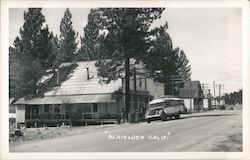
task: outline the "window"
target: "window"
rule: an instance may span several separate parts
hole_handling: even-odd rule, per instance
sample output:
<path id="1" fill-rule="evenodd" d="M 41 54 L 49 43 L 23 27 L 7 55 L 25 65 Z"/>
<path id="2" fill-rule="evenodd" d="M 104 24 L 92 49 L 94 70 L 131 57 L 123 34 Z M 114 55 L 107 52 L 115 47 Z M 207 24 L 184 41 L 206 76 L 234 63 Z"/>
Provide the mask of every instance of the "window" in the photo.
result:
<path id="1" fill-rule="evenodd" d="M 54 112 L 58 113 L 59 111 L 60 113 L 60 109 L 58 105 L 54 108 Z"/>
<path id="2" fill-rule="evenodd" d="M 49 104 L 45 104 L 44 107 L 44 112 L 47 112 L 45 113 L 49 112 Z"/>
<path id="3" fill-rule="evenodd" d="M 98 112 L 98 104 L 97 103 L 93 103 L 93 112 Z"/>
<path id="4" fill-rule="evenodd" d="M 164 103 L 162 102 L 158 103 L 152 104 L 151 105 L 150 104 L 151 108 L 159 107 L 163 106 Z"/>
<path id="5" fill-rule="evenodd" d="M 83 107 L 83 113 L 87 113 L 91 112 L 91 108 L 90 107 L 92 106 L 89 106 L 89 104 L 84 104 Z M 91 104 L 90 104 L 90 105 L 91 105 Z"/>
<path id="6" fill-rule="evenodd" d="M 165 107 L 169 106 L 170 104 L 170 102 L 169 101 L 165 101 Z"/>
<path id="7" fill-rule="evenodd" d="M 140 76 L 139 81 L 139 86 L 142 87 L 142 78 Z"/>
<path id="8" fill-rule="evenodd" d="M 184 105 L 184 101 L 182 100 L 180 100 L 180 105 Z"/>

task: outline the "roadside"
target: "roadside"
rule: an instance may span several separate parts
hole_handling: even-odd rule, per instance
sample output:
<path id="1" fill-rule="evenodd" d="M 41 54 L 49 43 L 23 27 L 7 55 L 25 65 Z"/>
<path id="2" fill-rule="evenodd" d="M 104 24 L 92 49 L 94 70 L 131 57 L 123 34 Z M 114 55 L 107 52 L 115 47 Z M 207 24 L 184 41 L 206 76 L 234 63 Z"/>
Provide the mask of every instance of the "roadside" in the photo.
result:
<path id="1" fill-rule="evenodd" d="M 182 115 L 180 119 L 176 120 L 175 119 L 162 122 L 161 120 L 150 123 L 136 123 L 132 124 L 128 123 L 117 125 L 89 126 L 67 128 L 51 128 L 46 130 L 42 128 L 38 128 L 26 129 L 29 130 L 34 130 L 36 134 L 39 132 L 52 132 L 46 134 L 50 135 L 52 134 L 51 138 L 47 137 L 43 137 L 44 133 L 40 133 L 34 136 L 41 135 L 40 139 L 29 140 L 17 142 L 10 144 L 10 152 L 54 152 L 63 151 L 86 152 L 90 151 L 101 152 L 150 152 L 154 151 L 157 152 L 178 151 L 195 152 L 199 151 L 208 152 L 214 152 L 241 151 L 242 147 L 242 142 L 241 138 L 242 130 L 242 112 L 239 110 L 215 110 L 211 111 Z M 141 136 L 146 137 L 142 140 L 125 139 L 110 139 L 111 136 L 118 137 L 122 137 Z M 167 135 L 167 139 L 153 139 L 147 137 L 162 137 Z M 62 129 L 64 132 L 59 132 Z"/>
<path id="2" fill-rule="evenodd" d="M 70 127 L 66 126 L 59 127 L 55 127 L 37 128 L 26 128 L 22 129 L 22 134 L 24 135 L 20 136 L 10 137 L 10 143 L 16 143 L 18 144 L 28 142 L 38 141 L 46 139 L 51 139 L 57 137 L 67 136 L 71 136 L 75 135 L 82 134 L 90 132 L 97 130 L 108 128 L 111 128 L 117 126 L 116 124 L 110 124 L 106 125 L 102 125 L 88 126 Z"/>
<path id="3" fill-rule="evenodd" d="M 227 138 L 227 140 L 221 141 L 217 143 L 219 144 L 215 145 L 215 146 L 212 150 L 212 151 L 216 151 L 231 152 L 242 152 L 242 135 L 241 133 L 237 133 L 237 134 L 228 135 Z"/>
<path id="4" fill-rule="evenodd" d="M 77 135 L 84 134 L 97 131 L 100 130 L 104 130 L 108 129 L 108 130 L 116 128 L 117 130 L 120 126 L 122 128 L 126 127 L 123 125 L 139 125 L 140 123 L 132 123 L 134 124 L 128 123 L 121 123 L 123 124 L 118 124 L 98 125 L 86 126 L 72 127 L 64 126 L 60 127 L 56 127 L 36 128 L 25 128 L 22 130 L 23 134 L 24 135 L 20 136 L 10 137 L 10 143 L 14 145 L 17 144 L 21 144 L 26 143 L 35 142 L 48 139 L 54 139 L 52 138 L 71 136 Z M 216 110 L 212 110 L 210 111 L 198 112 L 196 113 L 182 114 L 180 120 L 188 118 L 197 118 L 201 116 L 211 116 L 216 112 L 218 112 Z M 234 133 L 238 136 L 231 135 L 227 140 L 224 136 L 223 139 L 219 139 L 219 143 L 224 144 L 227 142 L 233 143 L 237 142 L 237 144 L 242 144 L 242 141 L 238 133 Z M 223 146 L 219 145 L 215 147 L 214 146 L 214 151 L 220 150 L 220 149 L 224 150 Z M 235 125 L 231 128 L 234 129 Z M 143 122 L 141 123 L 146 123 L 147 122 Z M 227 111 L 230 112 L 232 111 Z"/>

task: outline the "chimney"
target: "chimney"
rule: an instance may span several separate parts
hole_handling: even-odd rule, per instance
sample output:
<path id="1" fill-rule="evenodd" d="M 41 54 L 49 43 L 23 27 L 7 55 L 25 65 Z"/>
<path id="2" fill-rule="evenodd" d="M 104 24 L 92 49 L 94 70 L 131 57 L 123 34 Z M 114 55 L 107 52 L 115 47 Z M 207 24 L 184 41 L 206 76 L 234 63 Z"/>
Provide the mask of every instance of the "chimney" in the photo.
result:
<path id="1" fill-rule="evenodd" d="M 86 70 L 87 68 L 87 80 L 91 79 L 90 78 L 89 75 L 89 68 L 87 66 Z"/>
<path id="2" fill-rule="evenodd" d="M 57 82 L 56 82 L 58 86 L 60 83 L 60 76 L 59 69 L 58 67 L 57 74 Z"/>

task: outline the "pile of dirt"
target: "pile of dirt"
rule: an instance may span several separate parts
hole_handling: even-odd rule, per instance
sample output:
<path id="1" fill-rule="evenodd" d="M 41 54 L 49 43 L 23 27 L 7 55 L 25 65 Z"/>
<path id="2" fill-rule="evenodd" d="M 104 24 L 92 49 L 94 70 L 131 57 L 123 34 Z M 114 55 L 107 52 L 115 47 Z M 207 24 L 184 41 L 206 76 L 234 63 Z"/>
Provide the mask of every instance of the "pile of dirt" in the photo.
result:
<path id="1" fill-rule="evenodd" d="M 27 141 L 39 140 L 44 139 L 49 139 L 61 136 L 68 136 L 86 133 L 91 131 L 106 128 L 113 127 L 116 125 L 100 125 L 96 126 L 90 126 L 72 127 L 67 126 L 59 127 L 55 127 L 37 128 L 25 128 L 21 130 L 22 134 L 21 136 L 17 136 L 12 134 L 14 136 L 10 136 L 10 143 L 21 143 Z"/>

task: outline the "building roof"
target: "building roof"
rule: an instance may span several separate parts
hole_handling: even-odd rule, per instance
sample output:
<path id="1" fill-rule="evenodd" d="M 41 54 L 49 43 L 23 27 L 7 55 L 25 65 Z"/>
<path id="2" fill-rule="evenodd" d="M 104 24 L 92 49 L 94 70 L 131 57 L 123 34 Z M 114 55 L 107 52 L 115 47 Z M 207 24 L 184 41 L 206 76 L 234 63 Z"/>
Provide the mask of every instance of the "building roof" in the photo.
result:
<path id="1" fill-rule="evenodd" d="M 24 98 L 19 99 L 15 104 L 27 104 L 31 105 L 50 104 L 65 104 L 84 103 L 98 103 L 111 102 L 115 102 L 115 99 L 112 99 L 111 94 L 94 94 L 92 95 L 79 95 L 61 96 L 50 96 L 40 97 L 29 99 L 28 100 Z"/>
<path id="2" fill-rule="evenodd" d="M 111 81 L 109 84 L 101 83 L 100 84 L 100 79 L 97 75 L 98 71 L 97 72 L 97 67 L 95 65 L 96 61 L 84 61 L 82 62 L 77 62 L 78 66 L 73 70 L 73 72 L 68 75 L 68 79 L 63 82 L 60 86 L 56 87 L 50 91 L 49 91 L 44 94 L 45 96 L 60 95 L 66 95 L 87 94 L 95 94 L 112 93 L 116 91 L 120 88 L 122 87 L 122 81 L 123 80 L 119 79 L 115 81 Z M 87 79 L 87 68 L 89 68 L 89 75 L 90 79 Z"/>
<path id="3" fill-rule="evenodd" d="M 66 100 L 68 104 L 69 103 L 78 103 L 111 102 L 115 102 L 111 97 L 112 93 L 118 90 L 122 87 L 122 79 L 115 80 L 117 81 L 112 81 L 108 84 L 104 83 L 100 83 L 100 78 L 96 76 L 98 72 L 95 65 L 96 61 L 83 61 L 81 62 L 76 62 L 78 66 L 68 75 L 66 80 L 59 86 L 52 88 L 48 91 L 44 93 L 44 97 L 33 98 L 29 100 L 22 98 L 15 102 L 15 104 L 28 104 L 32 105 L 39 104 L 63 104 Z M 89 70 L 89 80 L 87 77 L 87 67 Z M 61 65 L 68 65 L 68 63 L 64 63 L 66 64 Z"/>
<path id="4" fill-rule="evenodd" d="M 184 87 L 179 89 L 179 97 L 182 98 L 200 98 L 201 96 L 201 86 L 199 81 L 192 81 L 190 82 L 186 82 L 184 85 Z"/>

